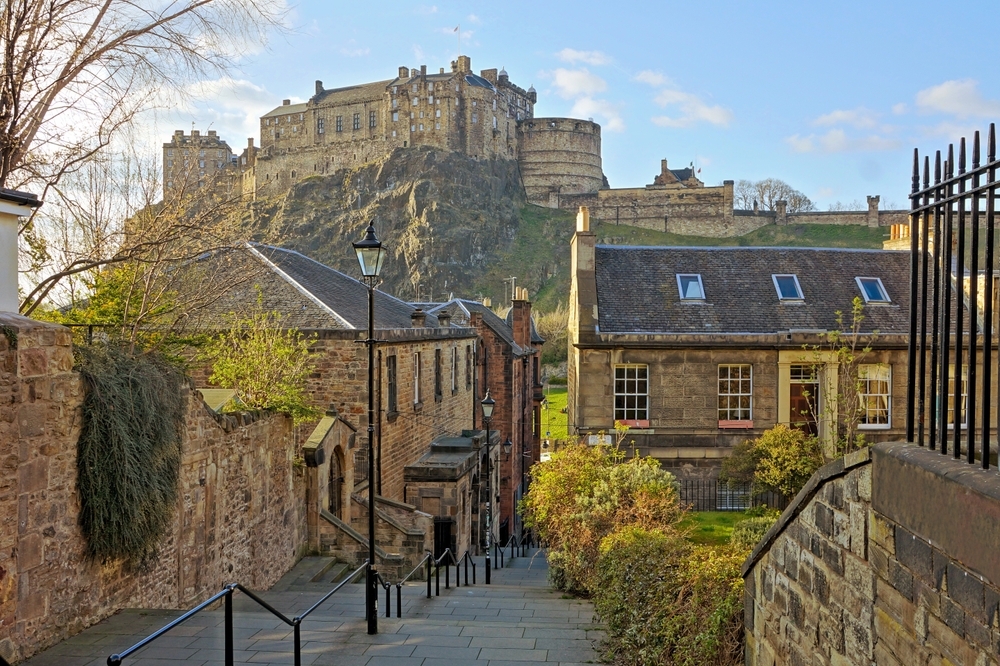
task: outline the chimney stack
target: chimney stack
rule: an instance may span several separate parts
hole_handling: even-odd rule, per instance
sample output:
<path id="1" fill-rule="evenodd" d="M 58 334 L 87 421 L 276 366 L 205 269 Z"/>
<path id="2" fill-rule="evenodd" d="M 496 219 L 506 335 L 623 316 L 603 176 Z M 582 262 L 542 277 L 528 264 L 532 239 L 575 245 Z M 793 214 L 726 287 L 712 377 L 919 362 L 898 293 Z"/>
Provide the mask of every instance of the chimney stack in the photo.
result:
<path id="1" fill-rule="evenodd" d="M 589 232 L 590 230 L 589 208 L 586 206 L 580 206 L 576 220 L 576 232 Z"/>
<path id="2" fill-rule="evenodd" d="M 411 322 L 413 328 L 421 328 L 425 326 L 426 317 L 426 313 L 420 308 L 416 308 L 411 314 Z"/>
<path id="3" fill-rule="evenodd" d="M 483 297 L 482 302 L 483 306 L 487 308 L 491 308 L 491 298 L 487 297 Z"/>
<path id="4" fill-rule="evenodd" d="M 437 316 L 438 321 L 441 328 L 446 328 L 450 327 L 451 316 L 448 312 L 442 311 Z"/>
<path id="5" fill-rule="evenodd" d="M 398 69 L 398 78 L 407 78 L 409 69 L 405 66 L 400 66 Z"/>

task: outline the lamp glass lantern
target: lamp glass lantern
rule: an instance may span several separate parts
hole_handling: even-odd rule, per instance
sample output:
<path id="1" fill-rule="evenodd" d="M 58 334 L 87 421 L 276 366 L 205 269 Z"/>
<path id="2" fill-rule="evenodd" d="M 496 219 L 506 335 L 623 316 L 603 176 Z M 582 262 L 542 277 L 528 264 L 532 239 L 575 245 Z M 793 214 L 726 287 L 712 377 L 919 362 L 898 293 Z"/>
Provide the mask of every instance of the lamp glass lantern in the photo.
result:
<path id="1" fill-rule="evenodd" d="M 370 223 L 366 230 L 365 237 L 360 241 L 354 242 L 353 246 L 357 255 L 363 277 L 368 278 L 377 278 L 380 274 L 385 256 L 385 252 L 381 242 L 376 236 L 373 225 Z"/>
<path id="2" fill-rule="evenodd" d="M 486 397 L 481 401 L 482 410 L 484 419 L 491 419 L 495 404 L 495 400 L 491 398 L 489 394 L 489 389 L 487 391 Z"/>
<path id="3" fill-rule="evenodd" d="M 509 455 L 511 451 L 512 447 L 512 443 L 509 436 L 502 444 L 505 455 Z"/>

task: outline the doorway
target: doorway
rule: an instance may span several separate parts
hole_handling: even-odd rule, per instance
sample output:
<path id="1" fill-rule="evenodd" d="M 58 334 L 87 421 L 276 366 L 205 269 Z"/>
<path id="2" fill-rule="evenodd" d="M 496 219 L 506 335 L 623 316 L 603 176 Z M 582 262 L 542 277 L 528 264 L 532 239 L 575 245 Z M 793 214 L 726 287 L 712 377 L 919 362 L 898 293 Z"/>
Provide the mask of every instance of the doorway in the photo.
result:
<path id="1" fill-rule="evenodd" d="M 790 415 L 790 423 L 791 427 L 798 429 L 809 435 L 818 436 L 819 432 L 817 414 L 820 408 L 820 390 L 817 366 L 812 365 L 790 365 L 789 399 Z"/>
<path id="2" fill-rule="evenodd" d="M 455 547 L 453 531 L 454 520 L 450 518 L 435 517 L 434 522 L 434 556 L 437 560 L 449 547 L 457 560 L 458 556 L 455 552 Z"/>
<path id="3" fill-rule="evenodd" d="M 344 485 L 343 468 L 340 449 L 337 447 L 331 456 L 329 467 L 328 492 L 328 510 L 338 518 L 341 518 L 343 483 Z"/>

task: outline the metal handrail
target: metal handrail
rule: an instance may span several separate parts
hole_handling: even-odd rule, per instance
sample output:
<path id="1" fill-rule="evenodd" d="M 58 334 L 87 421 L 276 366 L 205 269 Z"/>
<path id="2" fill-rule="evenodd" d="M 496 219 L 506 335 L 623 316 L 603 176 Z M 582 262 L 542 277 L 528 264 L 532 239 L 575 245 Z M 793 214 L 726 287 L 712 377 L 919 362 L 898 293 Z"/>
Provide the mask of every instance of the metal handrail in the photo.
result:
<path id="1" fill-rule="evenodd" d="M 341 588 L 356 577 L 358 573 L 370 567 L 367 559 L 363 564 L 351 573 L 340 583 L 304 612 L 290 619 L 261 598 L 255 593 L 238 583 L 228 584 L 225 588 L 197 606 L 122 652 L 113 654 L 107 658 L 107 666 L 120 666 L 123 659 L 129 656 L 221 599 L 224 599 L 225 609 L 225 620 L 224 624 L 225 636 L 225 666 L 234 666 L 232 601 L 233 591 L 239 590 L 286 624 L 293 627 L 294 639 L 294 666 L 301 666 L 301 646 L 300 625 L 302 621 Z"/>

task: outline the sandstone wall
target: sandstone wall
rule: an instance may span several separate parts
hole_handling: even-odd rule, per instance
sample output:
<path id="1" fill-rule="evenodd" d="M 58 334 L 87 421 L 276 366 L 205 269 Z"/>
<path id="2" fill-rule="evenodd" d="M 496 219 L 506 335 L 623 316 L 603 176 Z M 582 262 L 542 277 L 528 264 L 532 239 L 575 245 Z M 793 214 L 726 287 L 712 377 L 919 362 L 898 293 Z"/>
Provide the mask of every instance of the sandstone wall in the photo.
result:
<path id="1" fill-rule="evenodd" d="M 747 664 L 873 664 L 899 666 L 914 664 L 996 664 L 1000 634 L 997 622 L 1000 593 L 995 521 L 1000 512 L 1000 493 L 995 474 L 922 448 L 903 444 L 879 444 L 870 454 L 867 449 L 828 465 L 819 471 L 755 550 L 744 569 Z"/>
<path id="2" fill-rule="evenodd" d="M 74 370 L 69 330 L 4 313 L 0 318 L 0 458 L 4 462 L 0 477 L 0 654 L 9 660 L 26 658 L 125 607 L 186 608 L 234 580 L 259 589 L 268 587 L 293 565 L 306 538 L 302 480 L 292 466 L 292 433 L 289 419 L 276 415 L 220 417 L 209 411 L 198 395 L 185 388 L 187 409 L 178 500 L 172 529 L 161 543 L 158 563 L 147 573 L 135 573 L 116 563 L 102 564 L 87 560 L 78 522 L 80 508 L 76 488 L 76 450 L 83 393 L 81 378 Z"/>
<path id="3" fill-rule="evenodd" d="M 558 207 L 561 194 L 595 193 L 604 186 L 604 176 L 602 168 L 600 126 L 590 121 L 568 118 L 533 118 L 520 123 L 517 128 L 518 158 L 525 190 L 529 202 L 545 206 Z"/>

